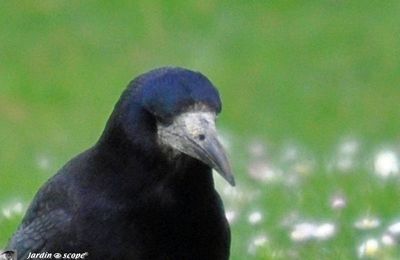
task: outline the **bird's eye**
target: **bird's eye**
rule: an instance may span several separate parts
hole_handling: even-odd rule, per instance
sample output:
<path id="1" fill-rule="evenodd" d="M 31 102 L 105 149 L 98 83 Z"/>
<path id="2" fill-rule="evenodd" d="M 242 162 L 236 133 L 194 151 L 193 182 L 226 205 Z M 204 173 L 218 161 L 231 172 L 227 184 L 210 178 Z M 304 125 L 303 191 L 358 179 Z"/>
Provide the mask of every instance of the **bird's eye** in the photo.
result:
<path id="1" fill-rule="evenodd" d="M 203 134 L 199 134 L 198 137 L 199 140 L 202 141 L 205 139 L 205 135 Z"/>

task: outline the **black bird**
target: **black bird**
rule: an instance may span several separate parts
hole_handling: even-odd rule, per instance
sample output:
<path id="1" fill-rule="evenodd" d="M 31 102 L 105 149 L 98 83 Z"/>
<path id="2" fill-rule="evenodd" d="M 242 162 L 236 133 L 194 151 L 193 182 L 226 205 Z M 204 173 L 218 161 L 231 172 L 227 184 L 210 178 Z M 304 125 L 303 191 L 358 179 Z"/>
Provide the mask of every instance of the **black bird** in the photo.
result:
<path id="1" fill-rule="evenodd" d="M 218 91 L 208 79 L 200 73 L 181 68 L 160 68 L 141 75 L 131 82 L 118 101 L 101 137 L 94 146 L 71 160 L 39 190 L 7 248 L 17 251 L 18 259 L 26 259 L 32 253 L 88 253 L 87 259 L 156 259 L 185 260 L 197 259 L 208 260 L 229 258 L 230 244 L 230 229 L 225 216 L 221 200 L 213 185 L 212 167 L 233 186 L 234 180 L 227 157 L 218 139 L 215 124 L 216 115 L 221 111 L 221 103 Z"/>

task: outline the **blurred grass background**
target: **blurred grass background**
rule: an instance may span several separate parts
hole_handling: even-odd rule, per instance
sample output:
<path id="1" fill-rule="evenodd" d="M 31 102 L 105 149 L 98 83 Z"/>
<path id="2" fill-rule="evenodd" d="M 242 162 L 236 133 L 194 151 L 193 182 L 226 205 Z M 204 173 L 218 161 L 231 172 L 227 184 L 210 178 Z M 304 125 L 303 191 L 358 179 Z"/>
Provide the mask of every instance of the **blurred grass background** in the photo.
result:
<path id="1" fill-rule="evenodd" d="M 241 210 L 243 217 L 248 210 L 258 209 L 265 213 L 265 221 L 259 226 L 251 226 L 244 217 L 233 224 L 232 260 L 249 258 L 348 259 L 357 257 L 357 245 L 376 231 L 367 234 L 353 228 L 353 222 L 362 214 L 376 215 L 384 224 L 400 217 L 398 202 L 400 194 L 398 177 L 385 182 L 369 174 L 373 154 L 383 147 L 390 147 L 396 151 L 400 149 L 400 25 L 400 1 L 230 1 L 63 1 L 43 0 L 39 1 L 0 1 L 0 208 L 4 210 L 0 217 L 0 247 L 5 244 L 21 219 L 21 214 L 12 217 L 3 212 L 12 203 L 22 202 L 25 208 L 41 184 L 74 155 L 90 146 L 97 140 L 110 113 L 121 92 L 133 77 L 152 68 L 168 65 L 181 66 L 200 71 L 209 77 L 220 90 L 224 103 L 219 125 L 232 139 L 232 159 L 240 187 L 261 192 L 258 199 Z M 295 143 L 314 163 L 313 173 L 306 176 L 295 189 L 276 184 L 261 184 L 248 176 L 249 155 L 244 151 L 253 140 L 266 144 L 269 158 L 284 169 L 285 165 L 279 163 L 279 153 L 287 143 Z M 336 236 L 328 241 L 293 242 L 278 222 L 295 207 L 305 218 L 332 219 L 340 228 Z M 362 148 L 356 160 L 360 166 L 351 169 L 345 174 L 338 174 L 328 167 L 340 142 L 347 137 L 355 138 Z M 337 190 L 347 195 L 349 202 L 346 209 L 339 213 L 329 209 L 329 197 Z M 261 229 L 268 233 L 268 242 L 261 250 L 248 254 L 248 240 Z M 378 256 L 395 259 L 400 250 L 396 246 Z"/>

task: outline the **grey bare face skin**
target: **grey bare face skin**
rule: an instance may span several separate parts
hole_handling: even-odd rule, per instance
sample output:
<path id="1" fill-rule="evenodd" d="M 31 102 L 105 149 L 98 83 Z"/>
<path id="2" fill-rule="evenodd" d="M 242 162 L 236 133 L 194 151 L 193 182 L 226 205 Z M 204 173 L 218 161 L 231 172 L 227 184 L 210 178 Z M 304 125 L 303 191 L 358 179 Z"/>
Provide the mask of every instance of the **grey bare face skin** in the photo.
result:
<path id="1" fill-rule="evenodd" d="M 218 139 L 215 124 L 216 113 L 205 111 L 188 111 L 177 116 L 171 124 L 166 126 L 158 123 L 158 134 L 159 142 L 180 152 L 188 155 L 201 161 L 217 171 L 225 180 L 233 186 L 235 186 L 235 180 L 225 151 Z"/>

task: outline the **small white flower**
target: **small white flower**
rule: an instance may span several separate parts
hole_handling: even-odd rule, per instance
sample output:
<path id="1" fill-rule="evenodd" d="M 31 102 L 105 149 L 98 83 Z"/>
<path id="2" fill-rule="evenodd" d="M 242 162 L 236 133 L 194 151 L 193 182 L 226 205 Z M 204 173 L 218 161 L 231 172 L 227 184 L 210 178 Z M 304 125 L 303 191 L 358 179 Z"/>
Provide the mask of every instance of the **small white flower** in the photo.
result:
<path id="1" fill-rule="evenodd" d="M 261 235 L 256 236 L 253 238 L 251 240 L 248 246 L 248 253 L 253 255 L 256 254 L 257 250 L 258 250 L 261 248 L 265 247 L 268 242 L 268 238 L 265 234 L 261 234 Z"/>
<path id="2" fill-rule="evenodd" d="M 359 150 L 360 144 L 356 139 L 348 139 L 341 144 L 339 148 L 340 153 L 349 155 L 354 154 Z"/>
<path id="3" fill-rule="evenodd" d="M 297 241 L 297 242 L 310 240 L 313 237 L 316 230 L 316 226 L 314 224 L 308 223 L 302 223 L 295 225 L 291 233 L 290 232 L 290 236 L 293 241 Z"/>
<path id="4" fill-rule="evenodd" d="M 334 224 L 330 223 L 323 223 L 316 228 L 313 234 L 317 239 L 325 240 L 331 238 L 336 232 L 336 228 Z"/>
<path id="5" fill-rule="evenodd" d="M 375 239 L 368 239 L 368 240 L 364 242 L 359 246 L 358 251 L 358 256 L 361 257 L 372 257 L 376 256 L 380 248 L 379 241 L 378 241 Z"/>
<path id="6" fill-rule="evenodd" d="M 260 158 L 264 156 L 265 154 L 265 149 L 266 151 L 264 144 L 259 140 L 254 140 L 254 141 L 250 143 L 248 147 L 248 151 L 251 157 L 256 158 Z"/>
<path id="7" fill-rule="evenodd" d="M 253 243 L 254 245 L 260 247 L 258 246 L 262 246 L 266 244 L 268 240 L 266 236 L 264 235 L 260 235 L 262 236 L 259 236 L 255 238 L 254 237 Z"/>
<path id="8" fill-rule="evenodd" d="M 354 227 L 361 230 L 367 230 L 377 228 L 381 223 L 379 219 L 378 218 L 366 217 L 358 220 L 354 223 Z"/>
<path id="9" fill-rule="evenodd" d="M 248 220 L 250 224 L 254 225 L 260 223 L 263 218 L 262 213 L 258 211 L 253 211 L 255 212 L 250 213 L 248 217 Z"/>
<path id="10" fill-rule="evenodd" d="M 51 162 L 50 158 L 46 155 L 45 154 L 41 154 L 36 157 L 36 163 L 39 169 L 44 170 L 44 171 L 49 170 L 51 166 Z"/>
<path id="11" fill-rule="evenodd" d="M 23 204 L 20 202 L 15 203 L 12 207 L 12 210 L 17 214 L 22 214 L 23 210 Z"/>
<path id="12" fill-rule="evenodd" d="M 399 161 L 398 157 L 394 151 L 388 150 L 384 150 L 375 155 L 374 165 L 375 173 L 379 176 L 385 178 L 390 177 L 388 176 L 396 175 L 399 173 L 400 169 Z"/>
<path id="13" fill-rule="evenodd" d="M 22 203 L 18 201 L 18 202 L 13 203 L 6 206 L 1 209 L 1 212 L 4 217 L 8 219 L 9 219 L 16 215 L 21 215 L 23 212 L 24 208 Z"/>
<path id="14" fill-rule="evenodd" d="M 257 181 L 261 181 L 267 183 L 273 182 L 281 180 L 282 176 L 281 172 L 277 169 L 276 169 L 271 165 L 267 162 L 263 160 L 255 160 L 257 161 L 250 162 L 248 166 L 248 173 L 251 178 Z"/>
<path id="15" fill-rule="evenodd" d="M 3 208 L 2 211 L 3 216 L 8 219 L 10 219 L 12 215 L 12 212 L 10 208 Z"/>
<path id="16" fill-rule="evenodd" d="M 330 204 L 331 208 L 337 210 L 345 208 L 347 204 L 346 198 L 342 195 L 334 195 L 331 199 Z"/>
<path id="17" fill-rule="evenodd" d="M 388 227 L 388 231 L 393 235 L 400 235 L 400 222 L 396 222 L 398 223 L 395 223 L 391 225 Z"/>
<path id="18" fill-rule="evenodd" d="M 357 166 L 357 157 L 359 150 L 360 144 L 358 140 L 351 138 L 347 138 L 347 139 L 340 143 L 334 156 L 331 167 L 333 167 L 342 172 L 348 172 L 350 171 Z"/>
<path id="19" fill-rule="evenodd" d="M 292 231 L 290 234 L 290 236 L 293 241 L 297 241 L 297 242 L 310 240 L 314 239 L 321 240 L 326 240 L 332 237 L 336 232 L 336 227 L 334 224 L 330 223 L 325 223 L 319 224 L 307 222 L 303 222 L 305 223 L 301 223 L 294 226 Z"/>
<path id="20" fill-rule="evenodd" d="M 394 238 L 390 235 L 389 234 L 385 234 L 381 237 L 381 241 L 383 245 L 388 246 L 392 246 L 396 244 L 396 242 Z"/>

